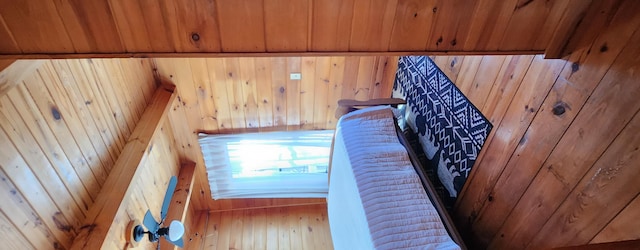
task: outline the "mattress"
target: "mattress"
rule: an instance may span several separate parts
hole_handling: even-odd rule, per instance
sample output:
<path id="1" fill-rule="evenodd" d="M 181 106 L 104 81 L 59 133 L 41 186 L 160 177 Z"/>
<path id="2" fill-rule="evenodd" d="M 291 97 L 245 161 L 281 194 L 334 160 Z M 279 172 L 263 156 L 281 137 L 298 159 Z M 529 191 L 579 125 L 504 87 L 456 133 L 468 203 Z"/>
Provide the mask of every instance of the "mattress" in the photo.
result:
<path id="1" fill-rule="evenodd" d="M 436 210 L 431 203 L 409 159 L 406 151 L 397 138 L 391 109 L 384 107 L 374 107 L 353 112 L 342 117 L 337 126 L 331 165 L 329 192 L 327 200 L 330 228 L 335 249 L 460 249 L 449 236 Z"/>

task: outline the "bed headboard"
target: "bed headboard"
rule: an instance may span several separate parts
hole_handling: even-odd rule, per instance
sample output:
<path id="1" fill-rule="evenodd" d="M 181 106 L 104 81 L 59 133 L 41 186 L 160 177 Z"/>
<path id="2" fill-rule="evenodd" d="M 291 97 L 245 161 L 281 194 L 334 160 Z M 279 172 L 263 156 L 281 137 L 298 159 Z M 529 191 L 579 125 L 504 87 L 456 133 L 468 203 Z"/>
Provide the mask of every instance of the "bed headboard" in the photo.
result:
<path id="1" fill-rule="evenodd" d="M 493 126 L 489 121 L 427 56 L 406 56 L 399 59 L 398 68 L 394 85 L 393 97 L 402 98 L 407 101 L 406 122 L 417 135 L 430 164 L 451 197 L 456 197 L 461 190 L 489 133 Z"/>

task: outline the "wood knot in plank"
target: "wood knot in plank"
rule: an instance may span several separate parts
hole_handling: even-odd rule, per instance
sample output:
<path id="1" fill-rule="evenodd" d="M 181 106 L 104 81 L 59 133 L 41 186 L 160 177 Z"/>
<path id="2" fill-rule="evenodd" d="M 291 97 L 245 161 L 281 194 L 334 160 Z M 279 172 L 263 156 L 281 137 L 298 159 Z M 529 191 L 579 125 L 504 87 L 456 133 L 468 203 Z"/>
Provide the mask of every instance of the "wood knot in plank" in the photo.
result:
<path id="1" fill-rule="evenodd" d="M 443 42 L 443 38 L 444 37 L 440 36 L 437 41 L 436 43 L 436 47 L 437 46 Z"/>
<path id="2" fill-rule="evenodd" d="M 191 39 L 196 42 L 200 40 L 200 36 L 197 32 L 193 32 L 191 35 Z"/>
<path id="3" fill-rule="evenodd" d="M 59 120 L 63 117 L 61 117 L 61 113 L 60 112 L 56 106 L 51 106 L 51 111 L 52 115 L 55 120 Z"/>
<path id="4" fill-rule="evenodd" d="M 565 113 L 568 106 L 567 104 L 561 101 L 558 101 L 554 106 L 552 110 L 552 113 L 557 116 L 560 116 L 564 114 Z"/>
<path id="5" fill-rule="evenodd" d="M 66 223 L 65 224 L 66 220 L 63 217 L 62 213 L 60 212 L 56 212 L 52 217 L 52 219 L 55 224 L 56 228 L 62 231 L 69 232 L 73 230 L 73 227 L 72 227 Z"/>
<path id="6" fill-rule="evenodd" d="M 600 49 L 600 52 L 604 52 L 608 51 L 608 47 L 606 43 L 602 45 Z"/>
<path id="7" fill-rule="evenodd" d="M 574 73 L 578 71 L 579 69 L 580 68 L 578 63 L 576 62 L 574 62 L 571 67 L 572 67 L 572 73 Z"/>

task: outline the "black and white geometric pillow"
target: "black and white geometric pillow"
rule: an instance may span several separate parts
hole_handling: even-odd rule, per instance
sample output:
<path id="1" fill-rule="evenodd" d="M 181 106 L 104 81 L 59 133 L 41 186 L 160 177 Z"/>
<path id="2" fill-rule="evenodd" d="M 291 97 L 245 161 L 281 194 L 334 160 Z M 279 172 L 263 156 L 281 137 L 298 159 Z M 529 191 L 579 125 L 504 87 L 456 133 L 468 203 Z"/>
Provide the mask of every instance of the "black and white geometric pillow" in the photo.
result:
<path id="1" fill-rule="evenodd" d="M 433 166 L 437 166 L 437 173 L 440 180 L 448 192 L 450 197 L 456 197 L 461 190 L 486 139 L 492 128 L 492 124 L 482 114 L 427 56 L 407 56 L 400 58 L 394 86 L 394 97 L 404 98 L 407 102 L 407 112 L 406 117 L 408 125 L 418 133 L 419 139 L 427 157 Z"/>

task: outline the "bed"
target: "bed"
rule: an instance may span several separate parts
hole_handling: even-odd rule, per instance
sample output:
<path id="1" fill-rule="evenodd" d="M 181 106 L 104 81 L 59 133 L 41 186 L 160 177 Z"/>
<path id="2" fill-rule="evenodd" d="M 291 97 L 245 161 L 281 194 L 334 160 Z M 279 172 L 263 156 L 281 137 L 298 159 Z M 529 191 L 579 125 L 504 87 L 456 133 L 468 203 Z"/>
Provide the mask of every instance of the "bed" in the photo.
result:
<path id="1" fill-rule="evenodd" d="M 465 249 L 464 244 L 442 204 L 436 196 L 433 187 L 424 174 L 415 154 L 396 125 L 393 110 L 387 106 L 374 106 L 351 112 L 341 116 L 337 125 L 333 143 L 329 175 L 328 214 L 330 228 L 335 249 Z M 367 106 L 374 104 L 382 104 L 390 100 L 362 103 L 348 101 L 339 103 L 343 110 L 349 110 L 358 105 Z"/>

